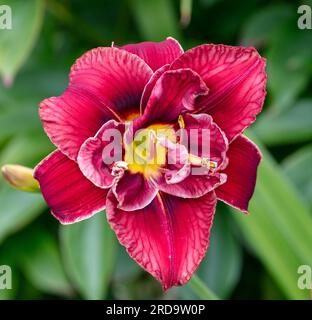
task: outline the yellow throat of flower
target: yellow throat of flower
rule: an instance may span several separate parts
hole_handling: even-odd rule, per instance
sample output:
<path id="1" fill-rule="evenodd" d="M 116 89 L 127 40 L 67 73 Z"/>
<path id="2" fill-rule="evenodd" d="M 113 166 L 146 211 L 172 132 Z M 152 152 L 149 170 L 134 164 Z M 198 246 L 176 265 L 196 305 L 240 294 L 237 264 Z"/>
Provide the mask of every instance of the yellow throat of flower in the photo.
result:
<path id="1" fill-rule="evenodd" d="M 175 133 L 171 125 L 156 124 L 150 126 L 145 129 L 139 130 L 135 135 L 133 141 L 125 146 L 125 156 L 124 160 L 128 165 L 128 170 L 132 173 L 142 173 L 146 178 L 158 176 L 160 173 L 160 168 L 166 164 L 167 152 L 166 148 L 159 143 L 160 139 L 168 139 L 175 142 Z"/>

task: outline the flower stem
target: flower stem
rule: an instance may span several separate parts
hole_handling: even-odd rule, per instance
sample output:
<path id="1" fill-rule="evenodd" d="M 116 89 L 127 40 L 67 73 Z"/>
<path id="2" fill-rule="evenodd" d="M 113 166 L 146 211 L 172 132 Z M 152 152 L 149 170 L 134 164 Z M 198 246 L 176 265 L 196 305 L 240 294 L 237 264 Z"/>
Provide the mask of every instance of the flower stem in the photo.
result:
<path id="1" fill-rule="evenodd" d="M 198 296 L 200 298 L 204 300 L 219 300 L 220 298 L 206 286 L 204 282 L 196 275 L 194 274 L 189 282 L 189 284 L 192 289 Z"/>

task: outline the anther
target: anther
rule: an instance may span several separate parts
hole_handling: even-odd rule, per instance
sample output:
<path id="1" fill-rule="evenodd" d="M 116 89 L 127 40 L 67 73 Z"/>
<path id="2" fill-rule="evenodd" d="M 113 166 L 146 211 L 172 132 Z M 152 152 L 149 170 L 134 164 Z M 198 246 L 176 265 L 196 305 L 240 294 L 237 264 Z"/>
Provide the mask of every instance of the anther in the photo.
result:
<path id="1" fill-rule="evenodd" d="M 182 115 L 179 115 L 178 119 L 178 123 L 181 129 L 184 129 L 185 127 L 185 123 Z"/>
<path id="2" fill-rule="evenodd" d="M 124 161 L 118 161 L 114 163 L 111 174 L 114 176 L 119 177 L 124 174 L 124 171 L 128 170 L 128 163 Z"/>

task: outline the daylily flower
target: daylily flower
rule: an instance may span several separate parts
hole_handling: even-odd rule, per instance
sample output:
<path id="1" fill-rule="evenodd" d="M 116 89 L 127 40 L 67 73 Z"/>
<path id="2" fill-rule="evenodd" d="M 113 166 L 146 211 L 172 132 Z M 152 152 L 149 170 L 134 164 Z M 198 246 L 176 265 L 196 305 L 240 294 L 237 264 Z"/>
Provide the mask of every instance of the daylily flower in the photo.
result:
<path id="1" fill-rule="evenodd" d="M 54 216 L 63 224 L 73 223 L 85 219 L 106 208 L 107 217 L 120 242 L 136 262 L 161 282 L 164 289 L 183 284 L 189 280 L 206 253 L 217 200 L 220 200 L 248 213 L 248 203 L 254 191 L 257 168 L 261 158 L 260 152 L 254 143 L 242 135 L 243 131 L 254 122 L 263 105 L 266 85 L 265 61 L 254 48 L 235 47 L 209 44 L 199 46 L 185 52 L 177 41 L 171 38 L 159 43 L 147 42 L 119 47 L 102 47 L 91 50 L 78 59 L 71 69 L 69 86 L 61 96 L 49 98 L 41 102 L 39 112 L 45 131 L 57 149 L 35 167 L 34 177 L 39 181 L 42 193 Z M 109 164 L 102 160 L 109 156 L 107 134 L 110 130 L 117 130 L 120 134 L 119 160 Z M 140 151 L 131 134 L 139 133 L 144 128 L 148 134 L 145 142 L 150 148 L 156 146 L 158 161 L 149 163 L 147 154 Z M 176 139 L 175 131 L 182 128 L 187 134 L 194 130 L 210 145 L 209 154 L 205 153 L 203 139 L 192 139 L 199 152 L 195 154 L 183 144 L 184 135 Z M 168 157 L 172 154 L 179 154 L 176 164 L 168 163 Z M 142 161 L 131 161 L 131 149 Z M 200 174 L 193 174 L 196 169 L 204 169 Z M 166 139 L 158 132 L 167 132 Z"/>

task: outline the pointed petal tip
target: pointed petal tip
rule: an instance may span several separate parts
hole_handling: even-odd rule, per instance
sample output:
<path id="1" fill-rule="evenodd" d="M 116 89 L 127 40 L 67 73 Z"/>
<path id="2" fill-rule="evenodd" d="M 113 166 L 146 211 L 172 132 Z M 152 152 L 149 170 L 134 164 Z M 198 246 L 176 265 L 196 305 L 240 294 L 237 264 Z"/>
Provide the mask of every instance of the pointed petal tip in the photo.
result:
<path id="1" fill-rule="evenodd" d="M 227 174 L 228 178 L 227 182 L 216 189 L 216 192 L 218 199 L 235 208 L 247 214 L 248 214 L 248 206 L 254 192 L 256 184 L 257 170 L 262 156 L 260 151 L 256 144 L 244 136 L 239 136 L 231 143 L 228 154 L 229 160 L 228 166 L 224 169 L 224 173 Z"/>
<path id="2" fill-rule="evenodd" d="M 216 201 L 215 193 L 212 192 L 200 198 L 194 199 L 185 199 L 172 196 L 163 193 L 157 195 L 151 203 L 146 207 L 135 212 L 131 213 L 118 209 L 115 196 L 110 193 L 107 198 L 107 218 L 112 228 L 115 232 L 120 243 L 125 246 L 128 253 L 137 263 L 159 281 L 165 291 L 174 286 L 184 285 L 195 271 L 205 255 L 209 245 L 209 237 L 215 211 Z"/>

